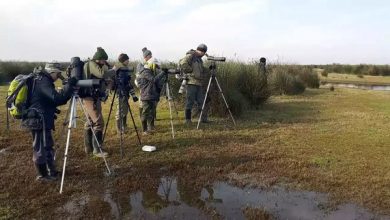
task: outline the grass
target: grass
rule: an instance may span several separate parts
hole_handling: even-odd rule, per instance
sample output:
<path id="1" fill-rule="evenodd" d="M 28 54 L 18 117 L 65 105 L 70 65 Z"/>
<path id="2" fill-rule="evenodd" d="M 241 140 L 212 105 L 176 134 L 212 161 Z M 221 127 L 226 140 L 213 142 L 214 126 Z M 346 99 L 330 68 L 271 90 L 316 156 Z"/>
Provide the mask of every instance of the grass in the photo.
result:
<path id="1" fill-rule="evenodd" d="M 1 213 L 9 213 L 8 207 L 12 207 L 12 213 L 18 218 L 65 217 L 58 209 L 73 198 L 77 198 L 84 195 L 100 195 L 108 189 L 120 199 L 134 191 L 157 186 L 161 176 L 172 175 L 182 179 L 188 189 L 196 191 L 200 187 L 208 186 L 217 180 L 228 180 L 229 174 L 236 173 L 253 177 L 258 184 L 283 184 L 292 188 L 331 193 L 333 203 L 353 202 L 380 213 L 390 214 L 390 137 L 387 133 L 390 129 L 390 96 L 389 92 L 366 91 L 342 89 L 332 92 L 326 89 L 308 89 L 300 96 L 274 96 L 258 110 L 245 111 L 234 128 L 229 119 L 220 118 L 212 125 L 203 125 L 201 130 L 196 130 L 194 126 L 187 128 L 182 125 L 183 111 L 179 111 L 179 121 L 176 121 L 177 138 L 172 141 L 166 103 L 162 102 L 158 113 L 157 134 L 141 138 L 144 144 L 156 145 L 159 150 L 153 154 L 141 152 L 133 132 L 126 136 L 125 157 L 120 159 L 117 134 L 114 129 L 113 117 L 109 129 L 106 148 L 112 153 L 108 160 L 116 175 L 110 179 L 103 176 L 104 166 L 103 161 L 85 157 L 82 146 L 82 133 L 81 122 L 73 136 L 68 163 L 64 195 L 58 195 L 59 184 L 47 184 L 46 188 L 33 181 L 35 173 L 31 159 L 30 134 L 16 130 L 16 123 L 12 123 L 13 132 L 8 135 L 3 129 L 0 134 L 2 144 L 1 148 L 7 148 L 8 153 L 0 155 L 0 169 L 8 171 L 2 173 L 0 188 L 7 192 L 7 196 L 0 198 Z M 99 210 L 92 206 L 83 212 L 85 217 L 94 210 L 97 216 L 109 218 L 99 202 Z M 58 123 L 63 120 L 63 113 L 57 122 L 56 139 L 62 134 Z M 132 103 L 133 111 L 139 128 L 138 112 L 136 105 Z M 1 87 L 0 98 L 4 100 L 6 87 Z M 0 109 L 1 121 L 5 116 L 4 109 Z M 108 106 L 106 102 L 103 113 L 108 114 Z M 128 206 L 124 199 L 122 206 Z M 197 207 L 206 211 L 206 207 Z M 43 205 L 49 209 L 42 209 Z"/>

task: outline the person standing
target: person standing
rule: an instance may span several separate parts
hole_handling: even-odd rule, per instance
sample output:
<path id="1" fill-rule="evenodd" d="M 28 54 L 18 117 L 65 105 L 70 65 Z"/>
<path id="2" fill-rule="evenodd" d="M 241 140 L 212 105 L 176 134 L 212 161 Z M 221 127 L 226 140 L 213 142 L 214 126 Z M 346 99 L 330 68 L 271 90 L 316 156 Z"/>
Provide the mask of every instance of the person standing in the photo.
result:
<path id="1" fill-rule="evenodd" d="M 180 60 L 179 64 L 181 69 L 188 78 L 187 82 L 186 93 L 185 116 L 185 122 L 187 125 L 191 124 L 192 109 L 195 103 L 196 104 L 197 112 L 201 112 L 202 107 L 205 96 L 205 91 L 203 83 L 207 73 L 207 69 L 203 65 L 202 57 L 206 54 L 207 50 L 207 46 L 204 44 L 200 44 L 196 50 L 191 49 L 191 50 L 187 52 L 185 57 Z M 207 117 L 207 111 L 204 111 L 202 117 L 201 122 L 205 123 L 208 122 Z"/>
<path id="2" fill-rule="evenodd" d="M 103 136 L 104 122 L 102 112 L 101 99 L 104 95 L 105 91 L 100 91 L 96 92 L 88 92 L 82 100 L 89 118 L 89 122 L 86 122 L 85 127 L 85 133 L 84 138 L 85 150 L 87 154 L 92 152 L 94 156 L 99 157 L 105 157 L 109 154 L 102 148 Z M 111 71 L 109 71 L 107 62 L 108 56 L 104 49 L 99 46 L 92 59 L 87 61 L 84 65 L 84 69 L 85 79 L 100 79 L 113 80 L 116 74 Z M 96 136 L 96 140 L 93 135 L 92 129 Z"/>
<path id="3" fill-rule="evenodd" d="M 59 63 L 47 63 L 45 69 L 36 71 L 37 75 L 33 80 L 32 84 L 28 90 L 28 106 L 22 121 L 23 126 L 29 129 L 31 132 L 33 140 L 33 160 L 38 174 L 36 179 L 39 181 L 56 180 L 58 173 L 54 159 L 54 152 L 53 148 L 54 142 L 51 131 L 55 129 L 54 121 L 58 112 L 57 107 L 66 104 L 69 99 L 71 98 L 77 82 L 76 78 L 70 78 L 64 88 L 61 92 L 56 92 L 54 82 L 61 77 L 61 67 Z"/>

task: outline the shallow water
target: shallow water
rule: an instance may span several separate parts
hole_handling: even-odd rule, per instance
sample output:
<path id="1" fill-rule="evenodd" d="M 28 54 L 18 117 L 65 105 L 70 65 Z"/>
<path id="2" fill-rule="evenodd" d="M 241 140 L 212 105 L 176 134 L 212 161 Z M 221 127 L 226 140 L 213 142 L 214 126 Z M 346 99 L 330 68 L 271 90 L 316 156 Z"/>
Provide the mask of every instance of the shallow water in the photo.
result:
<path id="1" fill-rule="evenodd" d="M 304 191 L 295 191 L 287 190 L 281 187 L 274 187 L 270 189 L 263 190 L 254 188 L 239 188 L 231 185 L 225 182 L 216 182 L 209 187 L 201 187 L 197 188 L 192 186 L 181 185 L 181 179 L 174 177 L 162 177 L 158 187 L 155 191 L 145 190 L 138 191 L 127 195 L 115 195 L 108 190 L 101 196 L 101 200 L 103 200 L 111 210 L 110 217 L 118 219 L 210 219 L 213 217 L 217 217 L 225 219 L 245 219 L 244 209 L 248 207 L 259 210 L 268 217 L 279 219 L 390 219 L 390 216 L 381 216 L 371 213 L 365 209 L 353 204 L 344 204 L 339 206 L 335 209 L 330 208 L 328 198 L 326 194 Z M 74 216 L 79 215 L 83 205 L 89 202 L 89 197 L 83 197 L 78 199 L 74 199 L 67 203 L 62 209 L 67 215 Z"/>
<path id="2" fill-rule="evenodd" d="M 383 91 L 390 91 L 390 85 L 366 85 L 362 84 L 344 83 L 327 83 L 323 85 L 330 88 L 331 86 L 344 88 L 361 89 L 366 90 Z"/>

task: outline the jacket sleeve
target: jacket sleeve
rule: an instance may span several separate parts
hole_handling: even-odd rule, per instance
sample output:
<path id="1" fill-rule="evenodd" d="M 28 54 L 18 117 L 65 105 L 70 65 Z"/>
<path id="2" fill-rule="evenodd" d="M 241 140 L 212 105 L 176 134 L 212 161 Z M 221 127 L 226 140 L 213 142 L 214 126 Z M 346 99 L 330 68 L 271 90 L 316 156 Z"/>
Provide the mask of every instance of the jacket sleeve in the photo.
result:
<path id="1" fill-rule="evenodd" d="M 57 92 L 55 89 L 53 84 L 47 80 L 42 80 L 40 85 L 39 88 L 39 94 L 43 100 L 49 104 L 54 105 L 52 106 L 57 106 L 66 104 L 69 99 L 71 98 L 73 91 L 73 89 L 67 85 L 65 85 L 63 90 L 61 92 Z"/>
<path id="2" fill-rule="evenodd" d="M 191 54 L 187 54 L 181 61 L 180 59 L 180 64 L 179 62 L 181 68 L 184 73 L 188 74 L 193 72 L 191 60 L 192 60 L 192 56 Z"/>

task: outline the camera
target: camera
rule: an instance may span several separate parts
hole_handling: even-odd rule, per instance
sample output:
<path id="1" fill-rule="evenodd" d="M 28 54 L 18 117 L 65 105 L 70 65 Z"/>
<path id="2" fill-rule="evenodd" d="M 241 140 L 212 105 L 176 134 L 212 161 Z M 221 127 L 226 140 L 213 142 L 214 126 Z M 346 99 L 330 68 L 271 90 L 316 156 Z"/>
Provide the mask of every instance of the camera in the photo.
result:
<path id="1" fill-rule="evenodd" d="M 135 91 L 133 87 L 130 82 L 131 80 L 131 73 L 135 70 L 132 68 L 120 68 L 116 70 L 115 87 L 117 90 L 119 95 L 122 96 L 127 97 L 131 96 L 134 102 L 138 101 L 138 97 L 136 96 Z"/>
<path id="2" fill-rule="evenodd" d="M 81 61 L 80 57 L 72 57 L 70 63 L 70 65 L 68 66 L 66 71 L 68 78 L 76 78 L 77 80 L 76 86 L 81 88 L 78 91 L 79 96 L 83 98 L 84 97 L 97 97 L 103 100 L 107 96 L 105 92 L 105 84 L 103 79 L 83 79 L 85 78 L 84 73 L 84 66 L 85 62 Z M 65 79 L 64 81 L 63 79 L 63 84 L 67 84 L 67 79 Z"/>
<path id="3" fill-rule="evenodd" d="M 209 61 L 224 62 L 226 61 L 226 57 L 216 57 L 207 55 L 207 60 Z"/>
<path id="4" fill-rule="evenodd" d="M 162 68 L 162 71 L 167 74 L 175 75 L 180 74 L 180 70 L 179 69 L 171 68 Z"/>

